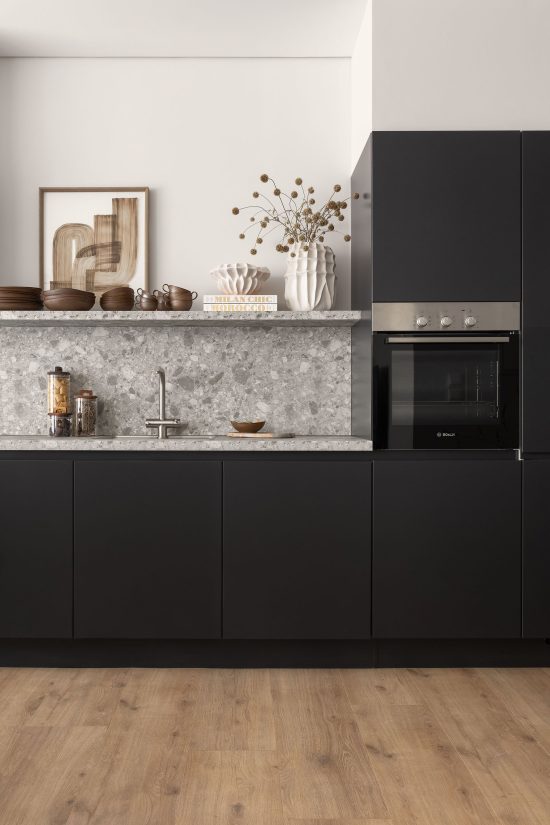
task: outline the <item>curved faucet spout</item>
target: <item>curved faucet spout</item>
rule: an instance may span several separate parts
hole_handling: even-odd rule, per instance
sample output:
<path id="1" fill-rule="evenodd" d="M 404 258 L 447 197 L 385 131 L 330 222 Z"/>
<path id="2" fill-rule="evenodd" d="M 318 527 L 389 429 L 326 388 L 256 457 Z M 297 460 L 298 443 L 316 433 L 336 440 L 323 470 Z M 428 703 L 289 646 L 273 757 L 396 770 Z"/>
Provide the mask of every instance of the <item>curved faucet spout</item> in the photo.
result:
<path id="1" fill-rule="evenodd" d="M 159 412 L 158 419 L 147 419 L 146 424 L 146 428 L 154 427 L 158 428 L 158 435 L 159 439 L 165 439 L 167 436 L 167 428 L 172 427 L 176 427 L 180 425 L 180 419 L 166 419 L 166 395 L 165 372 L 164 368 L 160 367 L 156 370 L 159 377 Z"/>

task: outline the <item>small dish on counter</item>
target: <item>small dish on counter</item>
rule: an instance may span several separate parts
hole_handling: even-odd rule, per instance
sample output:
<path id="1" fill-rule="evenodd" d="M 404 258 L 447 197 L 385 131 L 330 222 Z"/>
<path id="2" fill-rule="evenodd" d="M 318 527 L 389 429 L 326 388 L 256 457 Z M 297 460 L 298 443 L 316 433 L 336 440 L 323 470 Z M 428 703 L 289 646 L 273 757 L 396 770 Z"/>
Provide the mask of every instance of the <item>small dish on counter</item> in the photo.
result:
<path id="1" fill-rule="evenodd" d="M 52 290 L 43 291 L 43 301 L 46 308 L 52 311 L 86 311 L 93 308 L 95 301 L 95 293 L 71 288 L 60 288 Z"/>
<path id="2" fill-rule="evenodd" d="M 265 421 L 245 422 L 233 421 L 233 419 L 230 423 L 237 432 L 243 434 L 251 434 L 259 432 L 265 424 Z"/>

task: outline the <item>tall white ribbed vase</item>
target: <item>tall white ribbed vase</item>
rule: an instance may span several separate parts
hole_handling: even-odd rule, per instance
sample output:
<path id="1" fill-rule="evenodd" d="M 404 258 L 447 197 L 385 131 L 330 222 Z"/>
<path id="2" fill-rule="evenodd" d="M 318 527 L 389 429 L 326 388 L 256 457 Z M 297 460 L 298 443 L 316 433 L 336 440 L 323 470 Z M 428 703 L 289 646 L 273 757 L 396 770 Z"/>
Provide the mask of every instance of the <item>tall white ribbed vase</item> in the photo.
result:
<path id="1" fill-rule="evenodd" d="M 335 269 L 335 256 L 333 250 L 324 244 L 319 242 L 305 243 L 301 242 L 292 246 L 291 251 L 295 253 L 295 258 L 288 252 L 287 265 L 285 276 L 285 300 L 289 309 L 297 311 L 330 310 L 333 306 L 336 280 Z"/>

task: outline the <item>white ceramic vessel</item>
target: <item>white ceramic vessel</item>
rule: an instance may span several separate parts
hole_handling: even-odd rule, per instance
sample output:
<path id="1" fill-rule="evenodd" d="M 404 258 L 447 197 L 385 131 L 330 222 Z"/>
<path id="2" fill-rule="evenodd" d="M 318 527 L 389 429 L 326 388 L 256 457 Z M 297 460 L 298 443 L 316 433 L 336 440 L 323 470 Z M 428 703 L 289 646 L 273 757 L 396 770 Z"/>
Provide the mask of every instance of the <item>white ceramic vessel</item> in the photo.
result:
<path id="1" fill-rule="evenodd" d="M 218 290 L 225 294 L 237 294 L 241 295 L 254 294 L 260 289 L 261 285 L 267 281 L 270 276 L 270 270 L 266 267 L 260 267 L 245 263 L 229 263 L 227 264 L 221 264 L 217 267 L 211 270 L 211 274 L 215 279 Z"/>
<path id="2" fill-rule="evenodd" d="M 285 298 L 288 308 L 295 311 L 329 310 L 333 307 L 336 280 L 335 269 L 335 255 L 331 248 L 319 242 L 308 243 L 300 243 L 294 246 L 295 258 L 288 252 L 287 265 L 285 276 Z"/>

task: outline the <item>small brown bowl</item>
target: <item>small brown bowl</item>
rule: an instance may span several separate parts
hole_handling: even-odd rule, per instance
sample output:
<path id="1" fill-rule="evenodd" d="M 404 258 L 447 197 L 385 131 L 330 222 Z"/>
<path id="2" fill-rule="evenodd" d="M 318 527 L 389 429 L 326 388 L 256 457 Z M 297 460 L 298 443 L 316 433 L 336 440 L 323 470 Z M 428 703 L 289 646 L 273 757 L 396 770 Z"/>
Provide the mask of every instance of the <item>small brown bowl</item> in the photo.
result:
<path id="1" fill-rule="evenodd" d="M 244 422 L 232 421 L 230 422 L 234 429 L 241 433 L 255 433 L 261 430 L 264 425 L 265 425 L 266 421 Z"/>
<path id="2" fill-rule="evenodd" d="M 54 311 L 86 311 L 91 309 L 95 302 L 95 293 L 81 290 L 69 289 L 52 290 L 43 292 L 43 301 L 47 309 Z"/>
<path id="3" fill-rule="evenodd" d="M 108 311 L 128 311 L 133 309 L 135 299 L 133 289 L 128 287 L 123 287 L 106 291 L 100 298 L 100 305 L 103 310 Z"/>
<path id="4" fill-rule="evenodd" d="M 126 286 L 120 287 L 115 287 L 105 291 L 102 295 L 109 296 L 114 296 L 126 294 L 130 293 L 134 294 L 133 288 Z"/>
<path id="5" fill-rule="evenodd" d="M 57 289 L 44 290 L 43 295 L 45 296 L 52 297 L 64 295 L 65 296 L 71 295 L 75 297 L 83 298 L 85 296 L 89 297 L 92 296 L 95 298 L 95 293 L 83 290 L 72 288 L 55 288 Z"/>

